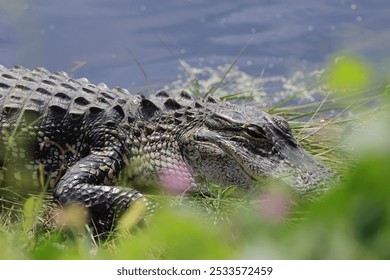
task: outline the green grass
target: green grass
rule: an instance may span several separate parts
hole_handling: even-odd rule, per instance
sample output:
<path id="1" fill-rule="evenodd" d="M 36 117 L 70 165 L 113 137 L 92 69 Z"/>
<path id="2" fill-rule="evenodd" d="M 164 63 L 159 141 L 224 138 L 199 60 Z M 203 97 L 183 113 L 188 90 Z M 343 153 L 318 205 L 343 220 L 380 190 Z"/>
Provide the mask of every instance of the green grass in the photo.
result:
<path id="1" fill-rule="evenodd" d="M 125 214 L 118 229 L 104 240 L 94 239 L 82 220 L 71 218 L 84 215 L 77 207 L 60 214 L 68 218 L 68 227 L 64 229 L 53 226 L 54 209 L 47 199 L 45 192 L 30 197 L 18 207 L 10 207 L 1 211 L 0 224 L 0 259 L 236 259 L 240 258 L 279 259 L 390 259 L 390 206 L 388 202 L 390 175 L 390 144 L 380 139 L 389 139 L 390 133 L 388 101 L 389 87 L 379 89 L 371 87 L 367 90 L 361 88 L 339 93 L 340 88 L 329 88 L 329 94 L 318 101 L 307 104 L 295 104 L 291 101 L 299 95 L 267 109 L 272 113 L 281 115 L 288 119 L 300 144 L 339 173 L 342 180 L 319 196 L 299 196 L 282 186 L 267 181 L 261 188 L 262 192 L 241 193 L 238 188 L 222 189 L 214 185 L 210 185 L 211 194 L 207 196 L 185 196 L 173 197 L 163 193 L 156 193 L 148 197 L 158 205 L 152 214 L 146 214 L 145 226 L 136 223 L 146 210 L 142 205 L 137 205 Z M 224 98 L 246 100 L 242 94 Z M 45 182 L 40 180 L 41 189 L 45 189 Z M 344 82 L 338 78 L 337 87 Z M 340 71 L 349 67 L 344 65 Z"/>

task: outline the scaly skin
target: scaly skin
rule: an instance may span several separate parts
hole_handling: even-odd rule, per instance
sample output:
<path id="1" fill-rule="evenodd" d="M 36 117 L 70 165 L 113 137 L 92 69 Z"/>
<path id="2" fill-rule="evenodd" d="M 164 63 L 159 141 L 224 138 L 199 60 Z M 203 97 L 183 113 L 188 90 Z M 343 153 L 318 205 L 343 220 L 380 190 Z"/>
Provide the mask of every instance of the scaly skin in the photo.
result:
<path id="1" fill-rule="evenodd" d="M 233 185 L 251 186 L 255 180 L 268 177 L 281 178 L 299 193 L 317 188 L 331 176 L 332 171 L 299 146 L 286 121 L 279 117 L 270 115 L 253 107 L 241 107 L 212 98 L 204 100 L 195 100 L 184 91 L 173 98 L 162 90 L 148 99 L 141 95 L 133 95 L 121 88 L 108 89 L 104 84 L 94 85 L 84 78 L 75 80 L 62 72 L 52 73 L 42 68 L 28 70 L 19 66 L 8 69 L 0 65 L 0 93 L 1 163 L 3 172 L 25 170 L 24 174 L 33 179 L 33 185 L 37 185 L 37 172 L 41 165 L 53 191 L 54 200 L 61 205 L 81 203 L 89 209 L 94 222 L 109 228 L 115 220 L 115 215 L 119 215 L 136 200 L 146 200 L 138 191 L 116 185 L 120 171 L 126 168 L 129 180 L 150 178 L 175 193 L 199 191 L 203 187 L 195 182 L 200 175 L 208 181 L 224 186 Z"/>

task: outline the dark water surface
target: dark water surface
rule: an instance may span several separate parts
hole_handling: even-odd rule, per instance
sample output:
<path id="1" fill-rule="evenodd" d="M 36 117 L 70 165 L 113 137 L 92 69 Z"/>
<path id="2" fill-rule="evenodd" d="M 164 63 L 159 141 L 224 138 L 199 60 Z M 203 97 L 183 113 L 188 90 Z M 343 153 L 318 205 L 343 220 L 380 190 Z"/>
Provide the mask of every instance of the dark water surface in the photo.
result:
<path id="1" fill-rule="evenodd" d="M 263 70 L 265 76 L 281 75 L 287 77 L 299 70 L 307 71 L 322 69 L 333 54 L 345 49 L 360 53 L 382 71 L 390 71 L 390 0 L 298 0 L 294 1 L 270 0 L 219 0 L 215 1 L 197 0 L 174 0 L 170 1 L 152 0 L 48 0 L 0 0 L 0 63 L 9 66 L 20 64 L 27 67 L 43 66 L 52 71 L 64 70 L 71 71 L 74 77 L 88 77 L 93 83 L 104 82 L 111 86 L 117 85 L 131 89 L 143 88 L 146 84 L 144 75 L 130 53 L 138 60 L 147 75 L 148 83 L 157 88 L 178 79 L 180 72 L 178 59 L 183 60 L 193 67 L 217 66 L 232 62 L 241 49 L 249 42 L 237 63 L 242 71 L 256 77 Z"/>

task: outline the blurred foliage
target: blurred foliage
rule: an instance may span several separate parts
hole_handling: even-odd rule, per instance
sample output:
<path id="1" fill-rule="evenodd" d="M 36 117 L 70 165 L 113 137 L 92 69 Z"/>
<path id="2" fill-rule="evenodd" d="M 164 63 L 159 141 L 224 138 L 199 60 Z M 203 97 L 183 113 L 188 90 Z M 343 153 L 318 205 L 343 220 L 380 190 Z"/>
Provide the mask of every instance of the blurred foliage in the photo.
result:
<path id="1" fill-rule="evenodd" d="M 350 54 L 342 54 L 334 59 L 328 66 L 328 70 L 329 74 L 327 78 L 327 82 L 332 89 L 338 91 L 336 90 L 364 89 L 368 86 L 372 78 L 371 70 L 370 65 L 366 62 L 361 57 Z"/>
<path id="2" fill-rule="evenodd" d="M 310 118 L 311 125 L 294 121 L 293 128 L 305 147 L 328 163 L 340 173 L 341 179 L 323 195 L 309 198 L 296 196 L 282 186 L 272 183 L 262 186 L 262 191 L 243 195 L 234 188 L 224 191 L 216 186 L 211 186 L 212 194 L 207 197 L 173 197 L 166 194 L 154 194 L 149 197 L 158 202 L 159 207 L 144 219 L 145 208 L 142 204 L 131 208 L 123 217 L 118 228 L 105 239 L 94 239 L 88 229 L 76 217 L 85 217 L 81 209 L 67 209 L 59 211 L 60 222 L 53 226 L 46 220 L 53 220 L 53 214 L 47 214 L 47 204 L 42 197 L 29 198 L 25 201 L 23 210 L 15 214 L 10 210 L 2 211 L 0 221 L 0 259 L 7 259 L 390 259 L 390 205 L 389 201 L 390 163 L 390 122 L 386 96 L 389 91 L 387 86 L 379 96 L 375 105 L 364 107 L 367 111 L 316 122 Z M 345 87 L 361 90 L 360 100 L 367 101 L 362 89 L 370 83 L 368 65 L 361 59 L 355 56 L 344 58 L 328 68 L 326 84 L 332 92 Z M 294 117 L 294 108 L 289 107 L 284 113 Z M 313 118 L 321 110 L 312 110 Z M 336 115 L 341 109 L 334 105 Z M 320 108 L 324 103 L 314 105 Z M 373 94 L 365 88 L 364 92 Z M 278 113 L 284 114 L 280 107 Z M 298 115 L 307 116 L 300 111 Z"/>

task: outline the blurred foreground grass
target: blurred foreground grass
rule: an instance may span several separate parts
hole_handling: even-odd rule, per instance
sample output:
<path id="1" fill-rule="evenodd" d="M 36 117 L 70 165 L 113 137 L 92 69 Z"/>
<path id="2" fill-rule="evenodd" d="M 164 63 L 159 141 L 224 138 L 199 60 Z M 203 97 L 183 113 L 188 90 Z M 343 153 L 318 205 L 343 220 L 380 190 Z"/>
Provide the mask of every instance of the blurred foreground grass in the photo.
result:
<path id="1" fill-rule="evenodd" d="M 212 195 L 207 197 L 173 197 L 163 194 L 150 195 L 151 199 L 158 202 L 159 206 L 147 220 L 147 226 L 136 226 L 137 221 L 144 211 L 142 205 L 135 206 L 122 219 L 120 228 L 103 242 L 94 241 L 84 224 L 84 213 L 79 208 L 68 209 L 64 217 L 70 226 L 66 231 L 47 226 L 47 205 L 44 194 L 32 197 L 25 201 L 23 211 L 2 210 L 0 221 L 0 259 L 253 259 L 390 259 L 390 140 L 390 124 L 388 103 L 389 87 L 371 87 L 368 67 L 357 58 L 347 58 L 329 66 L 328 85 L 329 95 L 311 104 L 300 105 L 284 102 L 269 109 L 270 112 L 285 116 L 292 126 L 295 134 L 303 146 L 337 171 L 342 179 L 335 186 L 329 187 L 325 193 L 318 196 L 298 197 L 287 189 L 271 182 L 262 187 L 262 191 L 238 195 L 234 188 L 224 190 L 211 185 Z"/>

